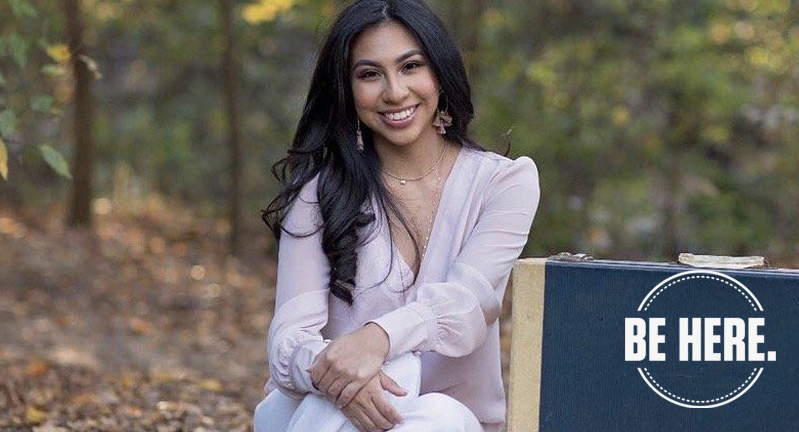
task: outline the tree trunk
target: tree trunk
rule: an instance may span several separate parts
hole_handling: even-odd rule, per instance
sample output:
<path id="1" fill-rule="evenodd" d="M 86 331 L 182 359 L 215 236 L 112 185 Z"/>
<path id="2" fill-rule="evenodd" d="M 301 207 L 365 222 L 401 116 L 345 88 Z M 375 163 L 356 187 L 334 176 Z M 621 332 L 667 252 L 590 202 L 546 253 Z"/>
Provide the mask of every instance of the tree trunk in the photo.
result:
<path id="1" fill-rule="evenodd" d="M 225 44 L 221 68 L 228 126 L 228 144 L 230 152 L 229 203 L 229 214 L 230 228 L 229 245 L 231 253 L 236 254 L 240 251 L 240 227 L 241 204 L 242 152 L 239 131 L 238 65 L 236 60 L 233 9 L 233 0 L 219 0 L 221 27 Z"/>
<path id="2" fill-rule="evenodd" d="M 67 23 L 67 38 L 71 55 L 71 61 L 73 70 L 75 99 L 73 110 L 74 151 L 72 161 L 74 174 L 72 185 L 71 202 L 68 219 L 69 226 L 77 227 L 79 226 L 88 227 L 92 225 L 91 201 L 93 194 L 92 186 L 94 150 L 93 133 L 93 102 L 91 94 L 92 74 L 84 57 L 87 51 L 83 39 L 84 24 L 82 20 L 79 0 L 64 0 Z"/>

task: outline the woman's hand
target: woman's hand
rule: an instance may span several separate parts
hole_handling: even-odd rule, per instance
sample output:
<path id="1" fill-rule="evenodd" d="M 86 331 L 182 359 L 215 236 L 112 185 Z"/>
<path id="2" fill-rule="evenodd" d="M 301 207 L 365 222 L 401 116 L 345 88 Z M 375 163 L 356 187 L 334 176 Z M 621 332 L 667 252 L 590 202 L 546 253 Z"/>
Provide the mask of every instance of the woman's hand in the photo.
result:
<path id="1" fill-rule="evenodd" d="M 394 407 L 386 399 L 382 390 L 386 390 L 397 396 L 403 396 L 408 393 L 383 372 L 379 371 L 356 395 L 351 402 L 341 409 L 344 414 L 360 432 L 372 432 L 389 430 L 402 421 L 401 417 Z"/>
<path id="2" fill-rule="evenodd" d="M 389 340 L 387 335 L 381 327 L 373 323 L 369 323 L 355 331 L 334 340 L 318 354 L 309 369 L 312 381 L 316 388 L 325 393 L 330 401 L 336 403 L 339 408 L 346 406 L 364 385 L 377 374 L 386 358 L 389 350 Z"/>

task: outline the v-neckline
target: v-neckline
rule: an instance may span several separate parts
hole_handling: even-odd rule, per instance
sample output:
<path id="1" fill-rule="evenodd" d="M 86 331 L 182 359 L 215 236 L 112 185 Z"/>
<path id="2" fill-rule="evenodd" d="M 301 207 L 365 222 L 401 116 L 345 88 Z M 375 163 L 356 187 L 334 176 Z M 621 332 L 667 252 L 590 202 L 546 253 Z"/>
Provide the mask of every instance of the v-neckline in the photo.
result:
<path id="1" fill-rule="evenodd" d="M 424 273 L 425 264 L 428 260 L 427 259 L 431 252 L 430 249 L 434 244 L 433 242 L 436 236 L 440 216 L 446 200 L 449 195 L 448 192 L 451 178 L 455 175 L 462 158 L 462 154 L 467 150 L 462 144 L 459 149 L 452 167 L 445 180 L 441 192 L 437 205 L 430 233 L 429 238 L 425 247 L 426 251 L 419 264 L 418 274 L 414 272 L 397 246 L 393 242 L 392 237 L 389 232 L 389 242 L 393 251 L 397 256 L 400 264 L 404 271 L 409 272 L 412 278 Z"/>

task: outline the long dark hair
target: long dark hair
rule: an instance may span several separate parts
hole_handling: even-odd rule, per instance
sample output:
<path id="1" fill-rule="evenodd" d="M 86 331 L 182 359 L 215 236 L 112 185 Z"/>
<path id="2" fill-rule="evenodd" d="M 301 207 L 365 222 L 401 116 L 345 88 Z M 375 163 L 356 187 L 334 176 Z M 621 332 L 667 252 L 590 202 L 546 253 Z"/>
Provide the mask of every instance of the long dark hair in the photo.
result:
<path id="1" fill-rule="evenodd" d="M 440 20 L 428 6 L 419 0 L 357 0 L 344 9 L 330 28 L 318 57 L 305 104 L 292 145 L 287 155 L 272 166 L 272 172 L 281 184 L 281 191 L 262 213 L 261 217 L 273 233 L 278 244 L 282 230 L 294 236 L 304 237 L 316 233 L 292 233 L 284 228 L 282 223 L 290 206 L 305 184 L 319 174 L 317 187 L 318 203 L 323 223 L 322 247 L 331 267 L 329 287 L 333 295 L 352 305 L 357 265 L 357 247 L 364 243 L 355 230 L 375 221 L 376 215 L 362 209 L 374 196 L 383 215 L 388 207 L 410 234 L 410 229 L 382 182 L 379 172 L 380 161 L 374 148 L 372 133 L 365 125 L 361 126 L 365 149 L 360 153 L 356 148 L 356 115 L 351 87 L 349 67 L 352 43 L 366 29 L 387 21 L 398 22 L 417 38 L 440 86 L 439 109 L 446 107 L 452 117 L 452 125 L 446 129 L 445 140 L 481 151 L 485 150 L 467 136 L 467 127 L 474 115 L 470 87 L 461 54 Z M 420 262 L 420 249 L 416 239 L 412 236 L 417 262 Z"/>

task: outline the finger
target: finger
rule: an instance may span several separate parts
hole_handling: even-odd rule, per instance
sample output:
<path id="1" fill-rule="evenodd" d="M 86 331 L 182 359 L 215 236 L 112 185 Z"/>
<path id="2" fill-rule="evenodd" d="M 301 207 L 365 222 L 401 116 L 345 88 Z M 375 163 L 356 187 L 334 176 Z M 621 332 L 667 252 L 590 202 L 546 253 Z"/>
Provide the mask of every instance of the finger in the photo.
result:
<path id="1" fill-rule="evenodd" d="M 368 430 L 355 418 L 351 420 L 352 424 L 357 428 L 359 432 L 368 432 Z"/>
<path id="2" fill-rule="evenodd" d="M 317 365 L 311 368 L 311 382 L 319 389 L 319 382 L 322 381 L 322 377 L 326 375 L 330 365 L 325 360 L 321 360 Z M 317 359 L 320 357 L 316 355 Z"/>
<path id="3" fill-rule="evenodd" d="M 363 411 L 359 410 L 356 413 L 356 417 L 358 421 L 361 425 L 361 430 L 364 432 L 372 432 L 378 429 L 377 427 L 367 414 Z"/>
<path id="4" fill-rule="evenodd" d="M 320 380 L 317 385 L 321 391 L 327 393 L 332 384 L 338 379 L 344 377 L 337 376 L 331 367 L 324 376 Z"/>
<path id="5" fill-rule="evenodd" d="M 366 428 L 364 427 L 358 419 L 357 416 L 350 417 L 350 421 L 356 429 L 357 429 L 361 432 L 367 432 Z"/>
<path id="6" fill-rule="evenodd" d="M 341 392 L 336 402 L 338 407 L 343 407 L 349 405 L 350 403 L 362 388 L 362 386 L 357 382 L 354 381 L 347 384 Z"/>
<path id="7" fill-rule="evenodd" d="M 393 428 L 394 423 L 388 420 L 380 411 L 376 406 L 374 401 L 368 393 L 366 396 L 370 398 L 363 403 L 363 410 L 375 426 L 379 427 L 381 431 L 382 430 L 387 430 Z"/>
<path id="8" fill-rule="evenodd" d="M 314 383 L 319 383 L 328 370 L 330 365 L 328 361 L 324 359 L 323 353 L 318 354 L 315 359 L 308 371 L 310 372 L 311 380 Z"/>
<path id="9" fill-rule="evenodd" d="M 407 395 L 407 390 L 403 388 L 390 377 L 381 371 L 379 372 L 381 385 L 384 389 L 397 396 L 403 396 Z"/>
<path id="10" fill-rule="evenodd" d="M 333 403 L 337 403 L 338 398 L 339 398 L 341 393 L 345 387 L 349 384 L 345 378 L 341 377 L 328 387 L 327 394 L 329 398 Z M 339 405 L 340 409 L 343 405 Z"/>
<path id="11" fill-rule="evenodd" d="M 349 406 L 342 409 L 342 411 L 345 416 L 350 422 L 354 427 L 360 431 L 363 431 L 362 426 L 358 420 L 357 417 L 354 412 L 350 409 L 349 410 Z"/>
<path id="12" fill-rule="evenodd" d="M 372 399 L 373 404 L 383 417 L 395 425 L 401 423 L 403 419 L 399 413 L 393 405 L 387 401 L 385 397 L 381 394 L 375 394 Z"/>

